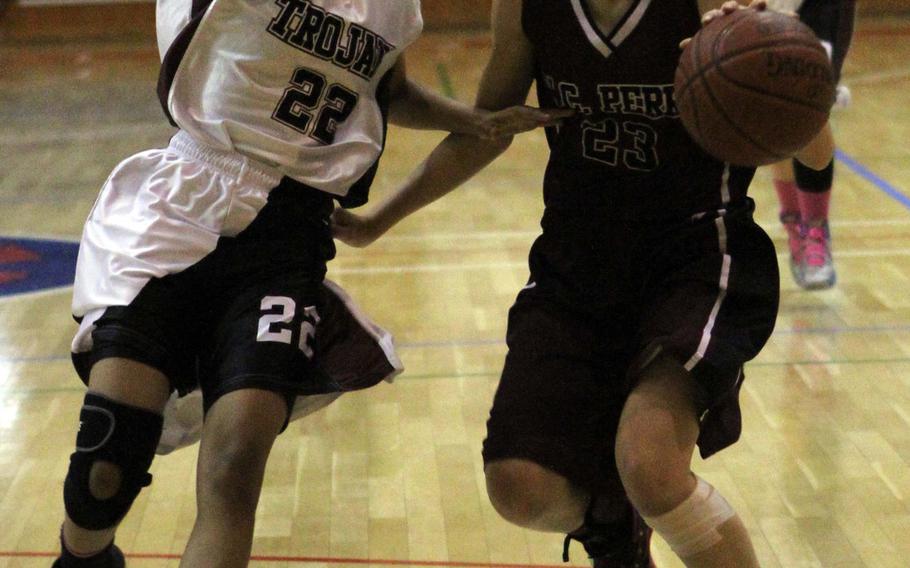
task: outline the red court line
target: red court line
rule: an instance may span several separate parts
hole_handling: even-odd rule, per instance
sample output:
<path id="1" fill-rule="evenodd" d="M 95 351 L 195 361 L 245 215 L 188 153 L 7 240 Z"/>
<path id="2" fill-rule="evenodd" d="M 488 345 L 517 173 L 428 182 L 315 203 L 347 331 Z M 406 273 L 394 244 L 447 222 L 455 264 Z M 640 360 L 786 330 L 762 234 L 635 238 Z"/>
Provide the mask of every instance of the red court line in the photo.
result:
<path id="1" fill-rule="evenodd" d="M 279 562 L 341 564 L 399 566 L 416 566 L 450 568 L 566 568 L 566 564 L 552 565 L 496 563 L 445 561 L 380 559 L 290 556 L 252 555 L 251 562 Z M 57 556 L 56 552 L 23 551 L 0 551 L 0 558 L 52 558 Z M 156 559 L 167 560 L 179 560 L 182 555 L 176 554 L 154 553 L 125 553 L 126 558 L 152 560 Z"/>

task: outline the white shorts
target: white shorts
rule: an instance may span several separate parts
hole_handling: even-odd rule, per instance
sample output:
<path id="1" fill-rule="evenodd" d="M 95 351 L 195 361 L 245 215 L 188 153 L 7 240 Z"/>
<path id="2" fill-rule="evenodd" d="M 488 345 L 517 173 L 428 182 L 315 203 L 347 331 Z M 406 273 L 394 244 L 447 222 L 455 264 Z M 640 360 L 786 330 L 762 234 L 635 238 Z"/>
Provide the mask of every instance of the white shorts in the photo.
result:
<path id="1" fill-rule="evenodd" d="M 162 371 L 180 396 L 199 390 L 207 408 L 225 393 L 244 388 L 264 388 L 284 394 L 292 410 L 297 396 L 328 395 L 369 387 L 402 371 L 389 334 L 369 320 L 339 286 L 325 280 L 326 262 L 335 255 L 328 220 L 334 205 L 332 196 L 289 179 L 242 156 L 204 148 L 182 132 L 176 135 L 167 149 L 140 153 L 122 162 L 108 179 L 86 223 L 79 257 L 73 307 L 81 325 L 73 344 L 73 358 L 82 379 L 87 382 L 93 363 L 108 357 L 128 358 Z"/>

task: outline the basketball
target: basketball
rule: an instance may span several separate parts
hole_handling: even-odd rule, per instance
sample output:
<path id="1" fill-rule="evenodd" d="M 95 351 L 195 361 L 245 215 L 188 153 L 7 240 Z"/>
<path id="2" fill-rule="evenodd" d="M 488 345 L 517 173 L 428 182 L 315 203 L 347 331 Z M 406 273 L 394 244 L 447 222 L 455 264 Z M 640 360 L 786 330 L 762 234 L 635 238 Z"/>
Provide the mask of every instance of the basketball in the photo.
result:
<path id="1" fill-rule="evenodd" d="M 776 12 L 745 9 L 712 20 L 695 35 L 683 51 L 675 76 L 675 96 L 682 122 L 695 141 L 706 151 L 717 158 L 735 165 L 760 166 L 786 159 L 811 141 L 826 123 L 835 98 L 834 74 L 827 52 L 811 29 L 794 17 Z"/>

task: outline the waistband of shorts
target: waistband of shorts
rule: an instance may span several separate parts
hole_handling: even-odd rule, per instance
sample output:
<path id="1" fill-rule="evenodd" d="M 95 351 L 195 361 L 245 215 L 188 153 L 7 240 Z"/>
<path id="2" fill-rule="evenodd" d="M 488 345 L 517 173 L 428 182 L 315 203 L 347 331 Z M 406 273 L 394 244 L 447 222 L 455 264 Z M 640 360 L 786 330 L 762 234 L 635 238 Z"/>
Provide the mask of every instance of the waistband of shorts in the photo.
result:
<path id="1" fill-rule="evenodd" d="M 221 150 L 207 146 L 197 141 L 184 131 L 180 130 L 170 139 L 169 148 L 180 154 L 205 163 L 225 173 L 234 177 L 273 188 L 281 182 L 283 175 L 279 170 L 235 152 Z"/>

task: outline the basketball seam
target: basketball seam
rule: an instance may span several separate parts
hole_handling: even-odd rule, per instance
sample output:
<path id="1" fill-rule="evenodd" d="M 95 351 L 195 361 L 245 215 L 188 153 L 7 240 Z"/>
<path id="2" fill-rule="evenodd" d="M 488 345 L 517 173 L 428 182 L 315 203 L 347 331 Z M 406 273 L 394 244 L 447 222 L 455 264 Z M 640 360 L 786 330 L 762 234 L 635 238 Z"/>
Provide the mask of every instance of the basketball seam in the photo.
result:
<path id="1" fill-rule="evenodd" d="M 723 63 L 742 55 L 777 45 L 780 43 L 776 41 L 750 45 L 748 48 L 743 48 L 726 54 L 721 58 L 712 60 L 713 65 L 718 67 Z M 696 54 L 698 69 L 693 76 L 689 77 L 685 83 L 680 87 L 680 92 L 684 93 L 694 81 L 700 78 L 711 69 L 701 68 L 700 61 Z M 805 42 L 795 42 L 787 45 L 794 45 L 812 48 L 816 47 L 823 49 L 820 44 Z M 696 40 L 700 39 L 697 33 Z M 692 48 L 696 47 L 693 44 Z"/>
<path id="2" fill-rule="evenodd" d="M 747 133 L 742 130 L 729 116 L 721 105 L 712 90 L 709 83 L 702 74 L 702 82 L 706 93 L 713 103 L 715 109 L 729 126 L 740 135 L 742 139 L 767 155 L 781 159 L 787 158 L 785 156 L 766 148 Z M 715 43 L 720 40 L 720 35 L 715 39 Z M 714 53 L 714 46 L 712 45 L 711 53 Z M 701 64 L 700 57 L 697 62 Z"/>

